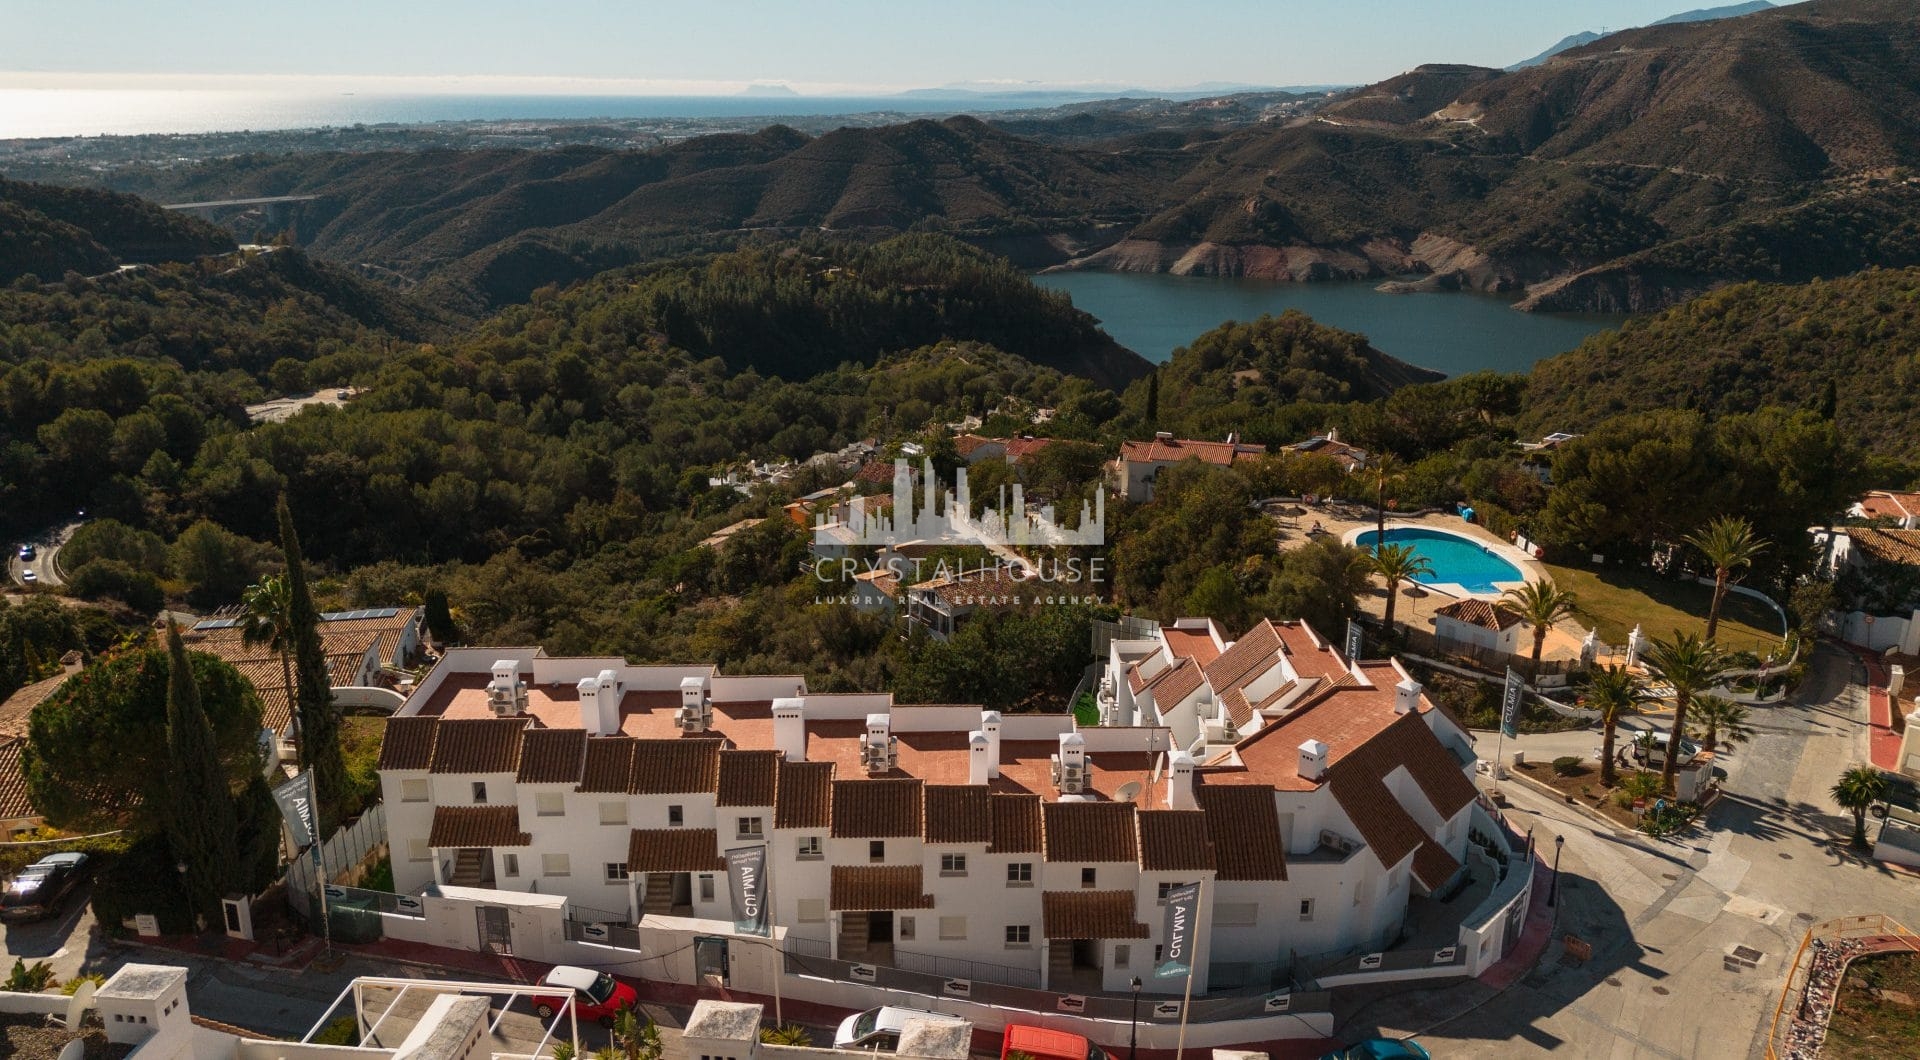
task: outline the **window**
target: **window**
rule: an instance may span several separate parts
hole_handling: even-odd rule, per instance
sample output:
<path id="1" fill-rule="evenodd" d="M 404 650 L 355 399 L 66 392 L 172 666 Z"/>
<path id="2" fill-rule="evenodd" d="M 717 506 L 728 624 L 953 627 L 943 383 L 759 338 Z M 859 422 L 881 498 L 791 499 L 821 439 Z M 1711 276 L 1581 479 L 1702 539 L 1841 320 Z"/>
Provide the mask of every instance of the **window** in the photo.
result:
<path id="1" fill-rule="evenodd" d="M 821 923 L 827 919 L 826 900 L 819 898 L 804 898 L 797 901 L 797 920 L 802 923 Z"/>
<path id="2" fill-rule="evenodd" d="M 1213 924 L 1217 926 L 1253 926 L 1257 924 L 1259 908 L 1258 903 L 1217 903 L 1214 910 Z"/>
<path id="3" fill-rule="evenodd" d="M 511 878 L 519 876 L 519 867 L 517 854 L 511 853 L 502 853 L 502 875 Z"/>
<path id="4" fill-rule="evenodd" d="M 671 827 L 681 827 L 684 823 L 683 806 L 676 804 L 668 805 L 668 825 Z"/>
<path id="5" fill-rule="evenodd" d="M 486 783 L 477 781 L 472 783 L 472 801 L 476 804 L 485 804 L 488 800 Z"/>
<path id="6" fill-rule="evenodd" d="M 625 801 L 604 801 L 599 803 L 599 820 L 601 825 L 626 825 L 628 820 L 627 805 Z"/>
<path id="7" fill-rule="evenodd" d="M 1117 944 L 1113 947 L 1114 963 L 1115 968 L 1125 968 L 1130 966 L 1131 960 L 1131 948 L 1129 944 Z"/>
<path id="8" fill-rule="evenodd" d="M 819 860 L 823 858 L 823 847 L 821 837 L 817 836 L 800 837 L 797 841 L 797 858 L 804 860 Z"/>
<path id="9" fill-rule="evenodd" d="M 941 855 L 940 872 L 942 876 L 967 876 L 967 859 L 965 854 L 956 854 L 950 853 Z"/>
<path id="10" fill-rule="evenodd" d="M 426 838 L 413 838 L 408 840 L 408 860 L 418 862 L 431 860 L 431 853 Z"/>
<path id="11" fill-rule="evenodd" d="M 1299 920 L 1304 922 L 1313 920 L 1313 901 L 1310 899 L 1302 899 L 1299 904 Z"/>
<path id="12" fill-rule="evenodd" d="M 1162 905 L 1166 904 L 1167 899 L 1169 894 L 1177 885 L 1171 882 L 1159 882 L 1157 885 L 1157 902 Z"/>
<path id="13" fill-rule="evenodd" d="M 1032 887 L 1033 863 L 1011 862 L 1007 866 L 1007 885 L 1011 887 Z"/>
<path id="14" fill-rule="evenodd" d="M 1030 945 L 1030 925 L 1010 925 L 1005 928 L 1005 945 L 1011 948 L 1024 948 Z"/>
<path id="15" fill-rule="evenodd" d="M 429 798 L 429 786 L 426 778 L 402 780 L 402 802 L 426 802 Z"/>
<path id="16" fill-rule="evenodd" d="M 570 862 L 569 855 L 565 853 L 547 853 L 542 855 L 542 872 L 545 877 L 565 877 L 570 876 Z"/>
<path id="17" fill-rule="evenodd" d="M 881 840 L 871 840 L 869 846 L 869 855 L 870 861 L 876 862 L 883 861 L 885 857 L 885 842 Z"/>
<path id="18" fill-rule="evenodd" d="M 1093 888 L 1097 886 L 1097 880 L 1096 869 L 1092 867 L 1083 867 L 1081 871 L 1081 888 Z"/>
<path id="19" fill-rule="evenodd" d="M 755 839 L 763 837 L 763 818 L 756 816 L 748 817 L 744 816 L 737 819 L 737 837 L 744 839 Z"/>
<path id="20" fill-rule="evenodd" d="M 623 862 L 612 862 L 604 864 L 605 880 L 609 883 L 624 883 L 629 877 L 628 866 Z"/>
<path id="21" fill-rule="evenodd" d="M 909 941 L 915 939 L 917 926 L 914 916 L 900 916 L 897 920 L 898 939 Z"/>
<path id="22" fill-rule="evenodd" d="M 1155 965 L 1161 964 L 1163 958 L 1164 946 L 1160 944 L 1155 944 L 1153 952 L 1153 961 Z"/>
<path id="23" fill-rule="evenodd" d="M 712 874 L 702 874 L 699 878 L 699 899 L 703 902 L 714 902 L 715 890 L 715 880 Z"/>
<path id="24" fill-rule="evenodd" d="M 537 816 L 545 817 L 556 816 L 563 816 L 565 811 L 564 794 L 557 792 L 542 792 L 535 795 L 535 806 Z"/>
<path id="25" fill-rule="evenodd" d="M 967 936 L 966 917 L 950 917 L 944 916 L 939 918 L 938 925 L 939 939 L 944 940 L 964 940 Z"/>

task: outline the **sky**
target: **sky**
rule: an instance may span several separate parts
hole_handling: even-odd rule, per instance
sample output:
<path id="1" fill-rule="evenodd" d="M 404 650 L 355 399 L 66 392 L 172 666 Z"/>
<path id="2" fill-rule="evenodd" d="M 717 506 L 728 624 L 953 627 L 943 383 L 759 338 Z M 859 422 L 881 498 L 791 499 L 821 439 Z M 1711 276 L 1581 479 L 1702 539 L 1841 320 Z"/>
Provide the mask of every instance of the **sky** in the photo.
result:
<path id="1" fill-rule="evenodd" d="M 1365 83 L 1432 61 L 1501 66 L 1526 58 L 1579 30 L 1641 25 L 1680 11 L 1729 0 L 1397 0 L 956 0 L 938 5 L 908 0 L 692 0 L 670 4 L 639 0 L 300 0 L 0 0 L 0 85 L 11 87 L 250 87 L 304 84 L 432 91 L 621 91 L 663 93 L 735 92 L 748 83 L 781 83 L 807 94 L 863 94 L 967 82 L 1167 88 L 1214 82 L 1281 85 Z"/>

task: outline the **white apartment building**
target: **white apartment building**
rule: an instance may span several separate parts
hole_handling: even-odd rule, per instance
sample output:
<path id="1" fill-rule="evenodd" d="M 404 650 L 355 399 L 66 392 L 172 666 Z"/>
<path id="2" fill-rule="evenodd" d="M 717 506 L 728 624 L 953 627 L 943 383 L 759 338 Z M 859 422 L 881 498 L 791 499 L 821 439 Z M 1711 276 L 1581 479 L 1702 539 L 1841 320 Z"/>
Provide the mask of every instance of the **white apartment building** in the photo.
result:
<path id="1" fill-rule="evenodd" d="M 1319 641 L 1305 627 L 1264 624 L 1230 647 L 1209 624 L 1166 631 L 1202 656 L 1201 640 L 1220 650 L 1206 662 L 1284 671 L 1300 693 L 1277 701 L 1258 680 L 1230 685 L 1259 706 L 1260 724 L 1208 750 L 1164 723 L 1127 724 L 1156 693 L 1144 690 L 1116 723 L 1077 731 L 1070 715 L 1001 715 L 972 705 L 896 705 L 887 694 L 810 694 L 798 677 L 726 677 L 705 666 L 631 666 L 618 659 L 552 658 L 537 649 L 451 650 L 391 719 L 380 765 L 397 889 L 407 894 L 446 884 L 566 896 L 571 906 L 633 923 L 657 915 L 732 920 L 723 856 L 730 848 L 766 846 L 772 914 L 789 950 L 882 966 L 961 958 L 1011 981 L 1060 992 L 1126 991 L 1136 975 L 1150 992 L 1179 992 L 1185 981 L 1153 977 L 1167 889 L 1201 880 L 1195 992 L 1205 993 L 1210 977 L 1395 940 L 1416 898 L 1462 886 L 1476 798 L 1469 741 L 1394 664 L 1364 663 L 1327 677 Z M 1271 635 L 1294 651 L 1271 662 L 1252 649 Z"/>

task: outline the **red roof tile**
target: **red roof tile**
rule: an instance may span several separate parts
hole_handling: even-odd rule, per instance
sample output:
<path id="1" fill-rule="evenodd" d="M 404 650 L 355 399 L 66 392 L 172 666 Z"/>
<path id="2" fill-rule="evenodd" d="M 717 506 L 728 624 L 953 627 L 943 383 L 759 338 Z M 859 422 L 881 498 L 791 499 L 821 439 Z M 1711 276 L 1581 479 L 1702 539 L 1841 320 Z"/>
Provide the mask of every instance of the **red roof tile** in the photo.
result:
<path id="1" fill-rule="evenodd" d="M 588 738 L 584 730 L 532 729 L 524 733 L 520 765 L 517 781 L 523 783 L 579 783 Z"/>
<path id="2" fill-rule="evenodd" d="M 719 780 L 719 760 L 722 742 L 719 738 L 683 738 L 685 739 L 636 740 L 628 790 L 632 794 L 679 794 L 716 792 Z"/>
<path id="3" fill-rule="evenodd" d="M 1478 598 L 1471 598 L 1454 602 L 1435 609 L 1435 615 L 1447 617 L 1459 622 L 1497 632 L 1525 623 L 1524 616 L 1517 609 L 1505 604 Z"/>
<path id="4" fill-rule="evenodd" d="M 1197 810 L 1139 810 L 1136 815 L 1139 843 L 1139 864 L 1142 871 L 1175 871 L 1192 872 L 1213 871 L 1216 867 L 1216 850 L 1209 831 L 1207 814 Z"/>
<path id="5" fill-rule="evenodd" d="M 496 719 L 440 720 L 434 741 L 429 771 L 436 774 L 475 773 L 517 773 L 523 735 L 531 719 L 522 716 Z"/>
<path id="6" fill-rule="evenodd" d="M 1129 803 L 1107 802 L 1078 802 L 1074 803 L 1046 803 L 1043 809 L 1045 858 L 1052 862 L 1133 862 L 1137 860 L 1136 830 L 1134 821 L 1135 807 Z"/>
<path id="7" fill-rule="evenodd" d="M 529 846 L 532 838 L 520 828 L 517 806 L 442 806 L 435 808 L 427 845 L 437 848 L 471 848 L 476 847 Z"/>
<path id="8" fill-rule="evenodd" d="M 923 834 L 923 782 L 916 778 L 877 778 L 869 779 L 834 780 L 832 786 L 831 835 L 838 838 L 867 838 L 918 837 Z"/>
<path id="9" fill-rule="evenodd" d="M 831 815 L 833 762 L 791 762 L 783 759 L 780 768 L 776 794 L 774 827 L 779 828 L 825 828 L 829 826 Z"/>
<path id="10" fill-rule="evenodd" d="M 1106 891 L 1083 890 L 1079 891 L 1048 891 L 1043 893 L 1044 936 L 1049 939 L 1142 939 L 1150 937 L 1149 927 L 1137 920 L 1134 892 L 1120 890 Z"/>
<path id="11" fill-rule="evenodd" d="M 776 795 L 782 757 L 780 752 L 772 750 L 723 750 L 719 756 L 716 806 L 725 807 L 774 807 L 777 801 Z"/>
<path id="12" fill-rule="evenodd" d="M 586 747 L 581 779 L 578 790 L 584 793 L 626 793 L 631 775 L 635 740 L 624 736 L 591 737 Z"/>
<path id="13" fill-rule="evenodd" d="M 992 839 L 988 848 L 990 853 L 1041 853 L 1043 830 L 1040 797 L 1032 794 L 994 793 L 989 800 L 992 823 Z"/>
<path id="14" fill-rule="evenodd" d="M 1264 455 L 1266 447 L 1259 444 L 1156 439 L 1152 441 L 1127 441 L 1122 443 L 1120 459 L 1130 462 L 1176 462 L 1189 458 L 1197 458 L 1207 463 L 1225 466 L 1245 457 Z"/>
<path id="15" fill-rule="evenodd" d="M 868 865 L 836 865 L 831 867 L 829 908 L 838 911 L 876 911 L 934 908 L 933 898 L 924 892 L 922 866 Z"/>
<path id="16" fill-rule="evenodd" d="M 28 796 L 24 775 L 21 764 L 21 753 L 26 743 L 25 739 L 13 738 L 0 743 L 0 819 L 19 819 L 38 816 Z"/>
<path id="17" fill-rule="evenodd" d="M 430 765 L 439 723 L 439 718 L 410 716 L 406 717 L 390 717 L 386 723 L 379 764 L 379 769 L 427 769 Z"/>
<path id="18" fill-rule="evenodd" d="M 1287 879 L 1285 854 L 1273 788 L 1255 785 L 1203 785 L 1196 788 L 1196 797 L 1202 809 L 1217 859 L 1218 879 L 1222 881 L 1262 881 Z"/>
<path id="19" fill-rule="evenodd" d="M 988 786 L 982 785 L 930 785 L 924 787 L 925 801 L 924 816 L 927 841 L 939 843 L 989 843 L 993 837 L 993 823 Z"/>
<path id="20" fill-rule="evenodd" d="M 662 829 L 633 829 L 630 834 L 627 868 L 631 872 L 719 872 L 725 869 L 724 858 L 718 853 L 717 832 L 713 829 L 666 828 Z"/>

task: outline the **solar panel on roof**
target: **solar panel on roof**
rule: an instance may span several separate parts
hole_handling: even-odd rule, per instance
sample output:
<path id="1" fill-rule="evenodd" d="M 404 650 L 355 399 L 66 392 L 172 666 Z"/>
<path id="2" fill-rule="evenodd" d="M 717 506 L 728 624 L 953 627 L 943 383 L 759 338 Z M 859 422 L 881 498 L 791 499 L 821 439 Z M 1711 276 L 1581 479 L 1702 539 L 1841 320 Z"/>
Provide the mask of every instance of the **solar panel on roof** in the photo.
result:
<path id="1" fill-rule="evenodd" d="M 202 621 L 193 627 L 193 631 L 209 631 L 236 627 L 242 623 L 242 619 L 219 619 Z"/>
<path id="2" fill-rule="evenodd" d="M 319 615 L 319 619 L 324 622 L 390 618 L 397 616 L 400 612 L 400 608 L 378 608 L 324 613 Z"/>

